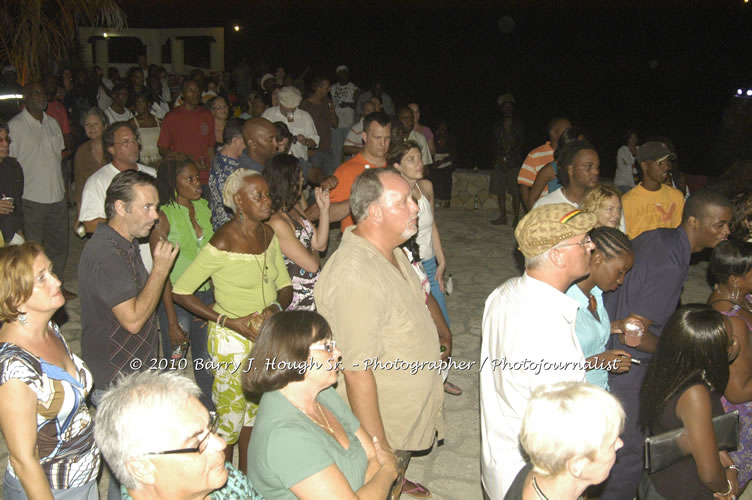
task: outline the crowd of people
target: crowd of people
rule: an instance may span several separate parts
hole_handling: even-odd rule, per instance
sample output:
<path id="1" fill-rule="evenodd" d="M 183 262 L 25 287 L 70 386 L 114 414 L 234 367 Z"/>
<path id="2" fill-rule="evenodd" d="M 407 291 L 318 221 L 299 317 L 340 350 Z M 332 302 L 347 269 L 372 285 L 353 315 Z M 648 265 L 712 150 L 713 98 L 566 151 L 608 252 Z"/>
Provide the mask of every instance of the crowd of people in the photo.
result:
<path id="1" fill-rule="evenodd" d="M 368 498 L 431 497 L 427 487 L 409 479 L 410 455 L 432 449 L 443 437 L 443 397 L 464 392 L 449 380 L 453 340 L 444 279 L 447 261 L 435 210 L 450 198 L 455 155 L 446 121 L 438 121 L 435 133 L 423 122 L 416 102 L 397 106 L 378 81 L 363 93 L 350 79 L 347 65 L 335 68 L 336 80 L 317 75 L 306 90 L 282 70 L 230 83 L 196 69 L 181 80 L 140 58 L 125 80 L 93 68 L 94 86 L 77 70 L 61 106 L 54 103 L 55 77 L 23 87 L 24 107 L 8 123 L 0 122 L 0 228 L 5 246 L 0 253 L 0 393 L 0 425 L 11 455 L 4 479 L 5 498 L 98 498 L 97 480 L 102 465 L 110 470 L 108 498 Z M 512 95 L 499 96 L 490 191 L 498 196 L 501 215 L 492 224 L 506 224 L 506 193 L 512 196 L 516 241 L 524 260 L 525 273 L 504 283 L 488 296 L 482 322 L 480 401 L 482 486 L 489 499 L 577 498 L 586 491 L 607 499 L 656 498 L 734 498 L 752 477 L 752 345 L 752 218 L 748 193 L 732 201 L 711 190 L 688 191 L 678 169 L 675 147 L 663 137 L 644 142 L 631 130 L 618 154 L 615 185 L 602 182 L 599 153 L 584 131 L 560 116 L 549 121 L 547 142 L 525 155 L 525 131 Z M 69 348 L 54 319 L 66 300 L 77 298 L 61 281 L 67 255 L 69 202 L 75 219 L 72 229 L 86 240 L 77 268 L 81 319 L 81 357 Z M 643 474 L 643 437 L 686 427 L 689 454 L 653 474 Z M 711 248 L 709 305 L 679 305 L 692 254 Z M 742 416 L 737 449 L 719 449 L 713 433 L 713 417 L 735 410 Z M 341 244 L 325 261 L 332 224 L 339 224 Z M 523 369 L 498 368 L 500 361 Z M 177 371 L 192 371 L 194 382 Z"/>
<path id="2" fill-rule="evenodd" d="M 640 499 L 737 498 L 752 477 L 748 386 L 752 380 L 748 353 L 752 331 L 752 296 L 746 283 L 752 276 L 752 226 L 749 222 L 749 191 L 743 191 L 731 201 L 712 189 L 689 190 L 678 165 L 677 149 L 667 138 L 655 137 L 640 145 L 637 133 L 630 129 L 616 156 L 616 177 L 612 185 L 602 183 L 599 154 L 583 132 L 564 117 L 553 118 L 548 125 L 549 141 L 533 150 L 515 167 L 508 158 L 519 157 L 521 126 L 512 95 L 499 97 L 500 119 L 494 130 L 497 150 L 491 191 L 498 194 L 502 213 L 492 224 L 507 224 L 504 199 L 508 192 L 530 210 L 518 223 L 515 210 L 515 236 L 524 260 L 525 273 L 502 284 L 488 297 L 484 313 L 481 358 L 521 364 L 524 369 L 481 369 L 482 483 L 489 498 L 577 498 L 587 489 L 587 496 L 605 499 Z M 617 442 L 610 432 L 600 432 L 605 448 L 588 455 L 588 461 L 606 464 L 609 472 L 595 481 L 578 482 L 544 466 L 526 444 L 525 420 L 530 418 L 528 407 L 535 408 L 537 386 L 572 381 L 590 383 L 616 395 L 625 415 Z M 691 255 L 710 248 L 709 282 L 714 287 L 707 304 L 681 304 L 681 292 L 687 279 Z M 657 470 L 643 471 L 650 454 L 644 438 L 684 428 L 685 432 L 672 450 L 677 456 Z M 733 446 L 718 438 L 714 418 L 732 411 L 739 411 L 739 428 Z M 567 472 L 581 480 L 582 469 L 568 464 Z M 519 190 L 512 184 L 515 172 Z"/>

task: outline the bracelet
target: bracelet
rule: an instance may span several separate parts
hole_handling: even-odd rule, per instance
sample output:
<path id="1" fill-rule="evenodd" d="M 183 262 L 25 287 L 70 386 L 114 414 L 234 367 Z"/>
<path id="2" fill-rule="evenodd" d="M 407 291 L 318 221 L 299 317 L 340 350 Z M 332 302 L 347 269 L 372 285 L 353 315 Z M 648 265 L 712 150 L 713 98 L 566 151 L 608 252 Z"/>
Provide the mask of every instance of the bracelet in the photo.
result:
<path id="1" fill-rule="evenodd" d="M 732 493 L 732 486 L 730 482 L 731 481 L 727 479 L 728 489 L 726 492 L 714 492 L 714 495 L 726 496 Z"/>
<path id="2" fill-rule="evenodd" d="M 271 305 L 275 305 L 279 308 L 279 312 L 282 312 L 283 310 L 282 306 L 281 305 L 278 301 L 273 301 Z"/>
<path id="3" fill-rule="evenodd" d="M 226 316 L 222 314 L 220 314 L 217 319 L 215 323 L 222 327 L 224 327 L 224 321 L 226 320 Z"/>
<path id="4" fill-rule="evenodd" d="M 724 468 L 727 469 L 732 469 L 737 471 L 738 474 L 740 471 L 739 465 L 733 464 L 726 467 Z"/>

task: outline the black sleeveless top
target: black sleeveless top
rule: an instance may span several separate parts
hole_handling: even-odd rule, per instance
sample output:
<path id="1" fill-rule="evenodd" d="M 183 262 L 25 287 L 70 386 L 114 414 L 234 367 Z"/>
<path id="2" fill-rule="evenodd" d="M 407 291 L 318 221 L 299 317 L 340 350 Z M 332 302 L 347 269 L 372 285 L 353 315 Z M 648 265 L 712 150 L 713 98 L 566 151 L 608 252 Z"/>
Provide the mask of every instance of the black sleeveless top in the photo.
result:
<path id="1" fill-rule="evenodd" d="M 713 492 L 706 487 L 699 478 L 695 459 L 691 455 L 670 466 L 651 475 L 650 478 L 656 490 L 667 500 L 713 500 Z M 658 434 L 683 427 L 683 423 L 676 414 L 676 406 L 681 395 L 692 386 L 689 387 L 669 400 L 661 416 L 651 429 L 651 435 Z M 721 403 L 720 394 L 710 391 L 712 417 L 724 414 L 724 410 Z"/>

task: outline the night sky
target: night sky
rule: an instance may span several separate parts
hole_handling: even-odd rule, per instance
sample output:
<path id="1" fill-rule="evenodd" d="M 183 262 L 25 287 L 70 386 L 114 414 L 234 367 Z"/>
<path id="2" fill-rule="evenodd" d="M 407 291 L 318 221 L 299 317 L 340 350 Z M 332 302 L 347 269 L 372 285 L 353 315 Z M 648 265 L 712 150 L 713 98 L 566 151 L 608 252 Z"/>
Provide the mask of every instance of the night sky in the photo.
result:
<path id="1" fill-rule="evenodd" d="M 347 63 L 353 80 L 364 90 L 377 77 L 398 105 L 415 100 L 423 106 L 424 122 L 430 126 L 439 116 L 446 117 L 457 140 L 463 166 L 484 168 L 489 162 L 491 125 L 496 116 L 495 98 L 506 91 L 515 95 L 531 149 L 546 140 L 545 124 L 553 116 L 564 115 L 583 128 L 600 153 L 602 175 L 612 175 L 617 149 L 626 128 L 637 127 L 643 138 L 665 134 L 677 144 L 682 167 L 689 172 L 717 174 L 721 166 L 713 164 L 711 153 L 720 130 L 722 114 L 736 88 L 752 87 L 752 2 L 735 1 L 648 3 L 601 2 L 544 4 L 520 1 L 507 8 L 470 2 L 457 9 L 452 2 L 402 2 L 408 8 L 395 8 L 387 3 L 375 8 L 362 1 L 323 3 L 329 7 L 313 9 L 300 2 L 243 2 L 228 0 L 171 2 L 154 0 L 146 10 L 141 2 L 123 0 L 130 27 L 186 26 L 225 26 L 226 65 L 229 69 L 245 54 L 252 63 L 262 59 L 275 68 L 279 64 L 297 75 L 310 65 L 308 79 L 318 73 L 333 76 L 335 66 Z M 239 34 L 230 29 L 233 23 L 243 27 Z"/>

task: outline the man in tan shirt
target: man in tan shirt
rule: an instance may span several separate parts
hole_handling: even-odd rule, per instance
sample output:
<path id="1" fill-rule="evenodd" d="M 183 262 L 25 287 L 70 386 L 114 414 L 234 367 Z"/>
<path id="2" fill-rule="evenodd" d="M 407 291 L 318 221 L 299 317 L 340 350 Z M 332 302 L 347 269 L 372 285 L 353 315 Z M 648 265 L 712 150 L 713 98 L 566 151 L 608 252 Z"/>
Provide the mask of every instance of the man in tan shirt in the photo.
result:
<path id="1" fill-rule="evenodd" d="M 367 169 L 355 180 L 350 197 L 351 211 L 358 224 L 345 230 L 341 245 L 324 267 L 314 291 L 317 309 L 330 323 L 336 342 L 343 352 L 338 392 L 348 403 L 366 431 L 399 452 L 406 467 L 410 452 L 430 448 L 440 427 L 443 398 L 442 378 L 439 371 L 441 354 L 437 330 L 426 303 L 426 294 L 416 273 L 399 245 L 416 233 L 418 208 L 410 194 L 408 184 L 397 174 L 387 169 Z M 423 487 L 406 482 L 405 491 Z"/>

